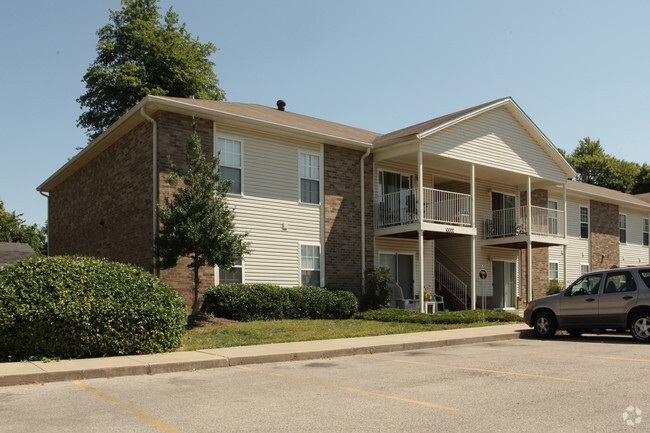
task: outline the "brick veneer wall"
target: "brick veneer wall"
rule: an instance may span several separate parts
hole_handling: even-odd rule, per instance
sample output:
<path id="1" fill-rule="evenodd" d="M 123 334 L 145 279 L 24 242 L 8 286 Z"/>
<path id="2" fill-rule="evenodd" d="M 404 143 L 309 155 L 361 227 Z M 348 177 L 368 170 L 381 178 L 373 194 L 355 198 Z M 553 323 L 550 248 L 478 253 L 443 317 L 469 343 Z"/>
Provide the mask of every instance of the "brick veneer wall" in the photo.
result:
<path id="1" fill-rule="evenodd" d="M 159 201 L 163 206 L 165 198 L 172 199 L 173 188 L 166 182 L 165 178 L 170 172 L 169 157 L 176 166 L 183 171 L 186 170 L 185 151 L 186 143 L 192 132 L 193 117 L 167 112 L 158 112 L 154 117 L 158 125 L 158 159 L 159 181 Z M 160 270 L 160 277 L 174 287 L 181 295 L 189 308 L 193 302 L 194 283 L 193 270 L 187 267 L 190 261 L 188 258 L 181 258 L 175 268 Z M 201 141 L 202 147 L 207 159 L 214 155 L 212 124 L 210 120 L 197 119 L 197 133 Z M 200 288 L 201 292 L 214 284 L 215 280 L 214 268 L 207 266 L 201 268 L 199 272 L 201 284 Z"/>
<path id="2" fill-rule="evenodd" d="M 324 198 L 325 210 L 324 214 L 325 236 L 325 285 L 329 288 L 335 288 L 349 290 L 360 296 L 362 283 L 361 258 L 361 213 L 360 160 L 363 152 L 325 144 L 324 151 Z M 372 266 L 374 246 L 372 203 L 372 155 L 365 159 L 365 166 L 366 248 L 366 267 Z"/>
<path id="3" fill-rule="evenodd" d="M 548 288 L 549 280 L 549 272 L 548 266 L 549 258 L 548 247 L 532 248 L 532 267 L 533 299 L 545 296 Z M 541 189 L 532 190 L 531 197 L 532 205 L 547 208 L 548 206 L 548 191 Z M 522 300 L 527 298 L 528 290 L 527 263 L 527 250 L 522 251 L 522 292 L 518 303 Z M 523 190 L 520 194 L 521 206 L 527 206 L 527 192 Z"/>
<path id="4" fill-rule="evenodd" d="M 618 219 L 619 215 L 619 206 L 592 200 L 590 202 L 590 232 L 591 254 L 591 270 L 607 269 L 620 263 L 620 245 Z"/>
<path id="5" fill-rule="evenodd" d="M 48 200 L 49 209 L 48 226 L 50 249 L 51 255 L 78 254 L 102 257 L 115 261 L 132 264 L 151 270 L 153 262 L 152 221 L 153 216 L 152 187 L 152 126 L 143 122 L 51 191 Z"/>

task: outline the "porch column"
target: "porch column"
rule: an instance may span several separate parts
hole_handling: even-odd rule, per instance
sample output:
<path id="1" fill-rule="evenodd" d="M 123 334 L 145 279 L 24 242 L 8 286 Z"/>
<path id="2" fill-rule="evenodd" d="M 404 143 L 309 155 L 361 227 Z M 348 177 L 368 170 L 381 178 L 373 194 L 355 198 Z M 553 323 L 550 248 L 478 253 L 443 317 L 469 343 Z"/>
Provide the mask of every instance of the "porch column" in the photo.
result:
<path id="1" fill-rule="evenodd" d="M 473 234 L 471 238 L 471 271 L 470 275 L 471 279 L 470 287 L 471 293 L 471 309 L 476 309 L 476 234 Z M 475 190 L 475 166 L 473 162 L 471 165 L 470 187 L 471 203 L 471 220 L 472 228 L 476 229 L 476 213 Z"/>
<path id="2" fill-rule="evenodd" d="M 531 177 L 528 175 L 527 184 L 527 229 L 528 233 L 527 238 L 527 280 L 528 296 L 527 298 L 528 302 L 531 302 L 533 298 L 533 291 L 532 284 L 533 280 L 532 273 L 532 243 L 531 239 L 532 231 L 532 194 L 531 187 L 532 189 Z"/>
<path id="3" fill-rule="evenodd" d="M 567 183 L 565 182 L 563 186 L 563 202 L 564 200 L 563 208 L 564 212 L 563 213 L 564 219 L 563 217 L 564 223 L 563 222 L 564 230 L 564 235 L 565 243 L 563 246 L 563 265 L 564 269 L 563 278 L 563 285 L 565 289 L 567 286 L 567 246 L 566 242 L 567 238 L 567 229 L 568 225 L 567 220 Z"/>
<path id="4" fill-rule="evenodd" d="M 424 195 L 423 176 L 423 160 L 421 147 L 421 143 L 419 143 L 418 156 L 418 198 L 417 202 L 418 222 L 418 240 L 419 262 L 418 270 L 419 280 L 419 289 L 420 309 L 422 313 L 426 312 L 424 301 L 424 242 L 422 226 L 423 222 Z"/>

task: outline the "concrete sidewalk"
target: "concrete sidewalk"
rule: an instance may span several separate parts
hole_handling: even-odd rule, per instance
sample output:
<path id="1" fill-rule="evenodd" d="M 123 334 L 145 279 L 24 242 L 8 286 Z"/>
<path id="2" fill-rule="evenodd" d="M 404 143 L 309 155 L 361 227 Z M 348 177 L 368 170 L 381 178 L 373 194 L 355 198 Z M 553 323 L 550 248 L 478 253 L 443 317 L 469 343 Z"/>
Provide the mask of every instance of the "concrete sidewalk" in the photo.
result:
<path id="1" fill-rule="evenodd" d="M 251 364 L 314 359 L 438 347 L 463 344 L 515 339 L 519 338 L 522 333 L 530 329 L 524 324 L 514 324 L 393 335 L 272 344 L 201 350 L 189 352 L 176 352 L 156 354 L 68 360 L 47 362 L 24 362 L 0 363 L 0 386 L 87 379 L 95 378 L 165 373 Z"/>

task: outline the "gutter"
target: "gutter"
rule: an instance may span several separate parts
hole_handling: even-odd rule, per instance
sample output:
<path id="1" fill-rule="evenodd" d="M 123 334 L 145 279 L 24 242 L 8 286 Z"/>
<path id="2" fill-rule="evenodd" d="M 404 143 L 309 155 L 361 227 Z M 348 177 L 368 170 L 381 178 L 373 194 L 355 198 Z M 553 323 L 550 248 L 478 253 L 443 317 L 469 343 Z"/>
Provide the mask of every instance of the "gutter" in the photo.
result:
<path id="1" fill-rule="evenodd" d="M 48 199 L 47 206 L 47 217 L 46 228 L 49 224 L 49 214 L 50 210 L 49 203 L 49 195 L 48 195 L 43 192 L 39 190 L 38 192 L 47 199 Z M 49 231 L 47 234 L 47 249 L 46 253 L 49 258 L 50 255 L 50 248 Z"/>
<path id="2" fill-rule="evenodd" d="M 361 157 L 360 162 L 361 196 L 361 264 L 362 291 L 362 295 L 365 291 L 365 169 L 365 160 L 369 155 L 371 151 L 371 148 L 367 148 L 366 153 Z"/>
<path id="3" fill-rule="evenodd" d="M 154 236 L 153 257 L 153 265 L 152 270 L 154 275 L 159 276 L 159 272 L 157 262 L 157 257 L 155 243 L 158 236 L 158 212 L 157 208 L 158 200 L 158 165 L 157 161 L 158 149 L 157 122 L 146 113 L 144 107 L 141 107 L 140 112 L 145 119 L 152 123 L 153 131 L 153 171 L 152 175 L 153 187 L 152 199 L 153 215 L 152 221 L 153 223 L 153 229 L 152 231 Z"/>

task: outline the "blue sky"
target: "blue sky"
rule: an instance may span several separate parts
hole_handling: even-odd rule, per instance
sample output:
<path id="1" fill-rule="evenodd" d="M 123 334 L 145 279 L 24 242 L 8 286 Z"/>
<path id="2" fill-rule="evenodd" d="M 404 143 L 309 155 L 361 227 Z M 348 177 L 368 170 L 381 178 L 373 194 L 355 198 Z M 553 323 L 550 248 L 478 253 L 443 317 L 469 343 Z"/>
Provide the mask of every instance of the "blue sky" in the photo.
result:
<path id="1" fill-rule="evenodd" d="M 572 152 L 581 137 L 599 138 L 607 153 L 629 161 L 650 162 L 648 139 L 650 132 L 650 1 L 618 1 L 387 1 L 381 0 L 273 1 L 162 0 L 160 4 L 162 12 L 172 6 L 192 34 L 221 48 L 212 58 L 228 100 L 274 106 L 277 99 L 287 100 L 287 110 L 378 132 L 385 133 L 504 96 L 511 96 L 556 146 Z M 85 90 L 81 78 L 96 56 L 97 30 L 108 22 L 110 9 L 120 9 L 120 0 L 81 0 L 39 1 L 5 0 L 0 7 L 0 40 L 2 100 L 0 118 L 0 197 L 7 210 L 21 212 L 29 223 L 45 224 L 48 201 L 34 189 L 76 153 L 75 148 L 86 144 L 85 132 L 75 125 L 81 109 L 75 101 Z"/>

